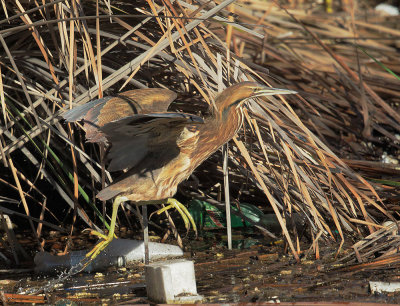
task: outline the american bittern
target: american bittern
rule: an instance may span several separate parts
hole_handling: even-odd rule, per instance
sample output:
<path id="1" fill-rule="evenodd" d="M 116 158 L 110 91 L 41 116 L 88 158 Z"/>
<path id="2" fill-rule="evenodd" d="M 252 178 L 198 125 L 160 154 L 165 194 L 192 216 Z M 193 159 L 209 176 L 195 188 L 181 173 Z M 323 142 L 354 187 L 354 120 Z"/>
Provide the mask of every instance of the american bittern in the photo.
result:
<path id="1" fill-rule="evenodd" d="M 226 89 L 215 100 L 216 109 L 212 110 L 211 114 L 203 119 L 197 116 L 181 113 L 167 112 L 169 105 L 176 97 L 175 93 L 166 89 L 140 89 L 124 92 L 115 97 L 108 97 L 93 101 L 69 111 L 63 115 L 68 122 L 83 120 L 88 142 L 109 142 L 112 146 L 107 156 L 111 160 L 108 167 L 109 171 L 125 170 L 126 172 L 115 182 L 101 191 L 97 196 L 100 200 L 108 200 L 115 197 L 110 228 L 108 236 L 95 232 L 91 232 L 104 239 L 87 255 L 93 258 L 107 246 L 113 238 L 118 207 L 123 202 L 129 200 L 138 205 L 163 204 L 176 208 L 186 220 L 190 215 L 184 206 L 171 197 L 175 195 L 179 183 L 188 178 L 199 165 L 224 144 L 235 136 L 242 124 L 243 118 L 243 105 L 246 99 L 269 95 L 295 93 L 289 90 L 271 88 L 252 82 L 242 82 Z"/>

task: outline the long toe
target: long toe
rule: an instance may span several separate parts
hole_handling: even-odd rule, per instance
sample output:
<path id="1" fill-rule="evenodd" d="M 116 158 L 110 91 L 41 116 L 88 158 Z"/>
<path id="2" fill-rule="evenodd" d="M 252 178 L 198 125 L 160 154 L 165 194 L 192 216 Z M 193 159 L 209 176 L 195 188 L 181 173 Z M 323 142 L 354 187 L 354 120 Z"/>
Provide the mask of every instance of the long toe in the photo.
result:
<path id="1" fill-rule="evenodd" d="M 97 243 L 91 251 L 86 254 L 86 257 L 91 259 L 92 260 L 96 258 L 100 252 L 106 248 L 114 238 L 114 234 L 113 233 L 109 233 L 107 236 L 99 233 L 95 231 L 91 232 L 95 235 L 100 237 L 101 239 L 101 241 Z"/>
<path id="2" fill-rule="evenodd" d="M 101 239 L 106 240 L 108 239 L 108 236 L 97 231 L 91 229 L 87 229 L 91 232 L 88 233 L 91 235 L 98 236 L 100 240 Z"/>
<path id="3" fill-rule="evenodd" d="M 169 199 L 168 200 L 168 204 L 169 204 L 176 208 L 181 215 L 183 220 L 185 224 L 186 229 L 189 230 L 191 224 L 194 231 L 195 231 L 197 237 L 197 227 L 193 218 L 189 211 L 187 210 L 186 206 L 181 203 L 175 199 L 171 198 Z"/>

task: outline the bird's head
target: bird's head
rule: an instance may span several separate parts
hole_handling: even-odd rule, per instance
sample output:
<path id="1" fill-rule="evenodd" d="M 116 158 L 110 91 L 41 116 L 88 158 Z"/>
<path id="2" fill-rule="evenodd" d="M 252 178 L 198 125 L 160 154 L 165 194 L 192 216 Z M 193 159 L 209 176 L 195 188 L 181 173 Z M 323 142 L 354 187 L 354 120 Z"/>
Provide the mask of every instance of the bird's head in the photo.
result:
<path id="1" fill-rule="evenodd" d="M 259 97 L 271 95 L 282 94 L 295 94 L 296 92 L 292 90 L 284 89 L 280 89 L 268 87 L 264 85 L 259 84 L 255 82 L 242 82 L 231 86 L 225 89 L 217 98 L 215 102 L 217 109 L 220 114 L 227 113 L 240 107 L 249 99 Z"/>

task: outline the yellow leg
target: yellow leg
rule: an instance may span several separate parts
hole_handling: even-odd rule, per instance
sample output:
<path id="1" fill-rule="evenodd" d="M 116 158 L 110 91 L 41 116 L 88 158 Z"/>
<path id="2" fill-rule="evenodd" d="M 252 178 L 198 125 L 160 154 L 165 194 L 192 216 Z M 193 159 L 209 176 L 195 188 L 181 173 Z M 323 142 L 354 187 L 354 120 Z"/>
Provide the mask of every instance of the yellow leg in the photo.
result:
<path id="1" fill-rule="evenodd" d="M 86 257 L 90 257 L 91 261 L 92 260 L 103 250 L 104 250 L 113 239 L 115 235 L 114 233 L 115 229 L 117 215 L 118 209 L 121 203 L 125 202 L 128 198 L 121 196 L 117 196 L 114 201 L 113 206 L 111 221 L 110 228 L 108 235 L 105 235 L 100 233 L 96 231 L 91 231 L 91 234 L 98 236 L 98 237 L 103 240 L 99 242 L 90 252 L 86 254 Z"/>
<path id="2" fill-rule="evenodd" d="M 325 9 L 327 13 L 333 13 L 333 11 L 332 0 L 325 0 Z"/>
<path id="3" fill-rule="evenodd" d="M 169 209 L 173 207 L 174 208 L 180 213 L 185 224 L 186 229 L 189 230 L 191 224 L 197 236 L 197 228 L 195 222 L 193 218 L 185 206 L 174 198 L 168 198 L 167 202 L 165 207 L 157 211 L 158 215 Z"/>

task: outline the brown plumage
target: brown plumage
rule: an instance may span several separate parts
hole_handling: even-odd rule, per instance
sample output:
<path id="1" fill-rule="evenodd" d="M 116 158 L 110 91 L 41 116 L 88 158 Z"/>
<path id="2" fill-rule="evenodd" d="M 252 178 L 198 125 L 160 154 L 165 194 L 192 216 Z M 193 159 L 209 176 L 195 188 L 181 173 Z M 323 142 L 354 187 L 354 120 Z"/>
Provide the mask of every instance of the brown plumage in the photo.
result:
<path id="1" fill-rule="evenodd" d="M 169 104 L 176 98 L 176 94 L 166 89 L 139 89 L 123 93 L 114 98 L 103 98 L 78 107 L 64 114 L 64 118 L 68 121 L 74 121 L 83 120 L 87 139 L 92 142 L 107 142 L 112 145 L 108 157 L 111 161 L 107 170 L 114 171 L 127 169 L 126 173 L 112 184 L 101 191 L 97 196 L 100 200 L 107 200 L 117 196 L 123 200 L 114 203 L 113 216 L 121 201 L 131 200 L 140 205 L 167 202 L 176 192 L 178 184 L 189 177 L 192 172 L 206 159 L 225 143 L 232 139 L 240 128 L 243 120 L 243 103 L 249 98 L 268 95 L 293 93 L 293 91 L 269 88 L 253 82 L 243 82 L 232 86 L 223 91 L 215 100 L 216 109 L 208 116 L 203 119 L 196 116 L 182 113 L 167 112 Z M 110 242 L 103 242 L 102 249 Z"/>

